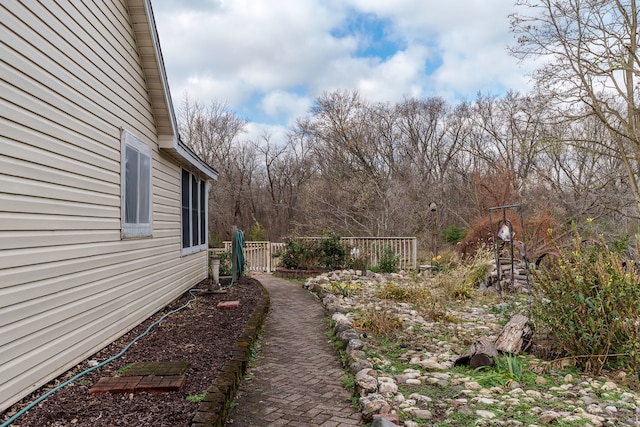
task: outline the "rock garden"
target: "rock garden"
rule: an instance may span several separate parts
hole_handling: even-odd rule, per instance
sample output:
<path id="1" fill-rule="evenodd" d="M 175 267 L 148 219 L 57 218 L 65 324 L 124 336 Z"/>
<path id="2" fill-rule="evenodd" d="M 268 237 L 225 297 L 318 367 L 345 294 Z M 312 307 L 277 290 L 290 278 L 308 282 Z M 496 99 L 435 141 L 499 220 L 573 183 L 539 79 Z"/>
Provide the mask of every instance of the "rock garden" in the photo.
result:
<path id="1" fill-rule="evenodd" d="M 317 294 L 327 311 L 331 338 L 339 352 L 350 379 L 343 384 L 353 391 L 353 405 L 359 405 L 364 419 L 377 425 L 428 426 L 464 426 L 487 425 L 523 426 L 561 425 L 566 426 L 640 426 L 640 404 L 634 340 L 637 328 L 637 274 L 624 269 L 616 255 L 595 245 L 587 247 L 577 241 L 576 246 L 544 273 L 536 273 L 531 295 L 528 288 L 499 292 L 491 285 L 491 257 L 482 257 L 440 272 L 379 273 L 363 270 L 344 270 L 329 272 L 306 280 L 304 287 Z M 494 342 L 510 319 L 517 314 L 526 316 L 534 333 L 523 351 L 498 352 L 487 366 L 472 367 L 456 363 L 479 340 Z M 610 312 L 615 307 L 621 310 L 617 315 Z"/>

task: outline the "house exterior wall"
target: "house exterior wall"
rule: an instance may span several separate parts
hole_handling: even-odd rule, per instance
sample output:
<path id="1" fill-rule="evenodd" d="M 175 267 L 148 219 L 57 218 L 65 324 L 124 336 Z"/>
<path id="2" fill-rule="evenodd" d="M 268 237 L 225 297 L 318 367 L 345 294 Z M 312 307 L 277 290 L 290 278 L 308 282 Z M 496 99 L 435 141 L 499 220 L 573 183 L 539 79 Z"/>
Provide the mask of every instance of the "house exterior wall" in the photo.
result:
<path id="1" fill-rule="evenodd" d="M 90 2 L 33 0 L 28 2 L 9 1 L 0 3 L 0 231 L 0 411 L 110 343 L 207 276 L 206 250 L 181 258 L 180 178 L 181 166 L 159 149 L 156 126 L 127 4 L 118 0 Z M 127 130 L 152 148 L 153 236 L 149 238 L 121 240 L 121 129 Z"/>

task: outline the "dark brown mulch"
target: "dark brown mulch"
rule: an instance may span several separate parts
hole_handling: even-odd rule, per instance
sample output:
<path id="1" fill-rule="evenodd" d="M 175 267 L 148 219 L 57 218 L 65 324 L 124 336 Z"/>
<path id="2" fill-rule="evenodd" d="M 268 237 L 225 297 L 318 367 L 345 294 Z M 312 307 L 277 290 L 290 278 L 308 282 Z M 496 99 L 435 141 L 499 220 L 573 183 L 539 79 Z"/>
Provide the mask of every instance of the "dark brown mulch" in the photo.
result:
<path id="1" fill-rule="evenodd" d="M 187 397 L 201 393 L 210 387 L 234 348 L 248 318 L 260 300 L 262 292 L 256 280 L 244 277 L 225 294 L 208 294 L 196 292 L 196 300 L 185 309 L 170 315 L 128 349 L 126 353 L 109 364 L 89 373 L 49 397 L 12 423 L 17 427 L 68 426 L 84 426 L 101 427 L 124 426 L 185 427 L 189 426 L 199 404 L 188 401 Z M 105 394 L 91 395 L 88 389 L 102 377 L 117 375 L 117 371 L 135 362 L 144 361 L 167 361 L 184 360 L 190 364 L 184 388 L 181 392 L 157 394 Z M 187 293 L 107 347 L 0 415 L 0 422 L 4 422 L 15 413 L 57 385 L 66 381 L 89 367 L 87 361 L 92 359 L 101 362 L 117 354 L 128 344 L 166 313 L 185 304 L 192 296 Z M 240 307 L 229 309 L 216 308 L 218 302 L 240 300 Z M 202 282 L 196 288 L 206 289 L 206 283 Z"/>

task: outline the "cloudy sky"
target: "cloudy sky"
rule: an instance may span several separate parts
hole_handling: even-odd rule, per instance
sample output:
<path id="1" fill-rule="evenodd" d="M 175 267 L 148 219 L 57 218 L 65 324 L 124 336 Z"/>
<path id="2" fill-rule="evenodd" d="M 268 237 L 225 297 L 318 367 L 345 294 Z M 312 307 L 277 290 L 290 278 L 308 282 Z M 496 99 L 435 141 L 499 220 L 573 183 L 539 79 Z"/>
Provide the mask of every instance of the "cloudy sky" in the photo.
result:
<path id="1" fill-rule="evenodd" d="M 452 102 L 462 99 L 473 100 L 478 92 L 500 95 L 507 89 L 526 91 L 528 87 L 527 70 L 505 51 L 514 38 L 509 32 L 508 16 L 513 10 L 513 0 L 458 0 L 454 2 L 438 0 L 152 0 L 154 13 L 174 104 L 177 109 L 186 94 L 207 104 L 213 100 L 227 104 L 238 116 L 251 122 L 250 133 L 257 134 L 263 131 L 276 135 L 307 112 L 314 99 L 325 91 L 337 89 L 356 89 L 369 101 L 395 102 L 407 97 L 441 96 Z"/>

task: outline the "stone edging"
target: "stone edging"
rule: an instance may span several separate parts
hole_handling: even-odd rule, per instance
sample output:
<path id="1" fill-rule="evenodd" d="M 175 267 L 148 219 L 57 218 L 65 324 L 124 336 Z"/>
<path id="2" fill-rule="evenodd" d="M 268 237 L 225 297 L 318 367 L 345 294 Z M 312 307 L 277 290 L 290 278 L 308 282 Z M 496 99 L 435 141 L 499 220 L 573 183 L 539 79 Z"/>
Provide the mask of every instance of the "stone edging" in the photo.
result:
<path id="1" fill-rule="evenodd" d="M 256 280 L 262 291 L 262 296 L 239 338 L 231 357 L 224 365 L 214 384 L 208 389 L 192 420 L 191 427 L 222 427 L 226 420 L 232 402 L 248 365 L 250 354 L 250 349 L 256 340 L 269 309 L 270 303 L 270 298 L 267 290 L 260 282 Z"/>

